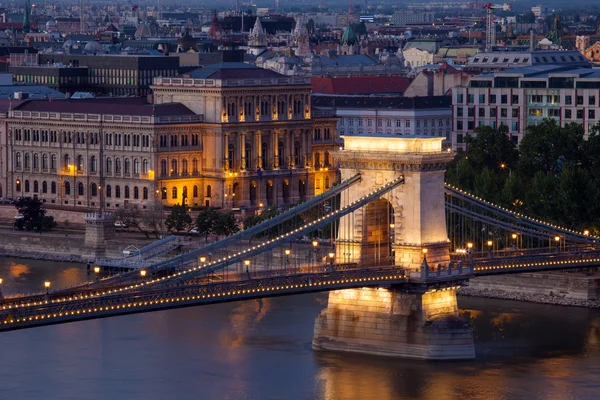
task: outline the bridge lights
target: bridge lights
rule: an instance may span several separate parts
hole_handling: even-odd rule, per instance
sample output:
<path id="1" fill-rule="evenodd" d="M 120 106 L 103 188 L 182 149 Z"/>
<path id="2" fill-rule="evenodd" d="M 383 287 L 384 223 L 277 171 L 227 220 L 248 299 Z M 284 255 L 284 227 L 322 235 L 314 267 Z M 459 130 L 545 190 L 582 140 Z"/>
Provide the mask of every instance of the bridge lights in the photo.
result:
<path id="1" fill-rule="evenodd" d="M 473 243 L 472 242 L 468 242 L 467 245 L 468 250 L 471 251 L 473 247 Z"/>
<path id="2" fill-rule="evenodd" d="M 140 270 L 140 275 L 143 279 L 144 278 L 147 276 L 147 271 L 145 269 L 141 269 L 143 270 Z"/>
<path id="3" fill-rule="evenodd" d="M 487 243 L 488 247 L 492 247 L 493 246 L 493 242 L 492 240 L 488 240 Z"/>
<path id="4" fill-rule="evenodd" d="M 99 274 L 100 272 L 100 268 L 99 266 L 95 266 L 94 268 L 94 272 L 95 274 Z"/>
<path id="5" fill-rule="evenodd" d="M 44 286 L 46 289 L 46 294 L 48 294 L 51 283 L 50 281 L 46 281 L 44 282 Z"/>
<path id="6" fill-rule="evenodd" d="M 393 223 L 392 223 L 388 226 L 392 229 L 396 228 L 395 227 L 395 224 Z"/>
<path id="7" fill-rule="evenodd" d="M 560 242 L 560 236 L 555 236 L 554 238 L 555 242 L 558 242 L 556 243 Z"/>
<path id="8" fill-rule="evenodd" d="M 201 256 L 200 259 L 201 264 L 204 264 L 206 262 L 206 258 L 205 256 Z"/>
<path id="9" fill-rule="evenodd" d="M 317 246 L 318 248 L 318 240 L 317 242 L 316 240 L 312 242 L 312 246 L 316 248 Z"/>
<path id="10" fill-rule="evenodd" d="M 590 232 L 590 231 L 586 229 L 586 231 L 585 229 L 583 233 L 585 236 L 589 236 Z"/>

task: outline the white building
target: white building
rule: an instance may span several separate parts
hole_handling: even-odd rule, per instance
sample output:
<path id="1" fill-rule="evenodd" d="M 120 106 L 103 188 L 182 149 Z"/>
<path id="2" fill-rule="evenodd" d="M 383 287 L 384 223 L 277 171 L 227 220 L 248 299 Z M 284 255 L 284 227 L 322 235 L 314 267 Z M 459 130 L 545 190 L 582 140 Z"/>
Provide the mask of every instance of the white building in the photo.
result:
<path id="1" fill-rule="evenodd" d="M 369 134 L 411 135 L 429 137 L 443 137 L 450 140 L 452 111 L 450 96 L 427 96 L 410 98 L 398 96 L 366 96 L 344 95 L 324 95 L 312 94 L 312 106 L 315 111 L 334 111 L 338 119 L 338 131 L 340 135 Z"/>
<path id="2" fill-rule="evenodd" d="M 492 74 L 472 77 L 467 86 L 457 87 L 453 90 L 452 100 L 453 114 L 453 122 L 452 145 L 454 149 L 465 148 L 464 137 L 468 134 L 472 134 L 477 126 L 488 126 L 495 128 L 501 125 L 507 126 L 511 140 L 516 144 L 521 142 L 527 126 L 539 124 L 544 118 L 553 118 L 563 126 L 573 122 L 581 124 L 587 137 L 592 127 L 600 121 L 600 70 L 588 68 L 568 68 L 558 65 L 540 65 L 509 70 Z"/>
<path id="3" fill-rule="evenodd" d="M 435 16 L 434 12 L 430 12 L 410 10 L 404 10 L 400 11 L 396 11 L 392 16 L 391 21 L 393 25 L 398 26 L 405 26 L 409 23 L 431 23 L 435 22 Z"/>

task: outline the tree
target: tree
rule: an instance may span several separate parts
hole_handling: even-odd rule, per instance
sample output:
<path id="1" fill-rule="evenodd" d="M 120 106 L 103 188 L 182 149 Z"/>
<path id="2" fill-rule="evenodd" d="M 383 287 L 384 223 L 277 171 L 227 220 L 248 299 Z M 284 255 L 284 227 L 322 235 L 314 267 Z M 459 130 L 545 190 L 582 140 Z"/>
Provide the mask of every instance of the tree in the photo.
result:
<path id="1" fill-rule="evenodd" d="M 215 227 L 219 220 L 219 213 L 215 210 L 211 208 L 205 208 L 200 211 L 197 217 L 195 224 L 198 230 L 198 233 L 205 236 L 206 243 L 209 235 L 215 231 Z"/>
<path id="2" fill-rule="evenodd" d="M 491 170 L 486 167 L 484 167 L 482 171 L 476 175 L 474 185 L 474 193 L 490 201 L 494 202 L 497 196 L 498 184 L 496 176 Z"/>
<path id="3" fill-rule="evenodd" d="M 215 224 L 213 232 L 220 236 L 228 236 L 240 231 L 236 220 L 234 215 L 231 211 L 226 213 L 222 212 L 218 213 L 218 217 Z"/>
<path id="4" fill-rule="evenodd" d="M 474 169 L 480 170 L 486 167 L 493 171 L 498 171 L 503 165 L 510 168 L 514 168 L 518 159 L 519 154 L 515 146 L 508 136 L 508 129 L 506 125 L 501 125 L 497 130 L 488 126 L 476 127 L 476 136 L 467 136 L 465 140 L 468 150 L 468 159 Z"/>
<path id="5" fill-rule="evenodd" d="M 128 205 L 127 207 L 121 208 L 115 212 L 116 219 L 122 221 L 125 225 L 133 227 L 141 232 L 145 234 L 146 238 L 150 238 L 148 231 L 145 229 L 145 225 L 143 221 L 143 217 L 144 213 L 137 205 Z"/>
<path id="6" fill-rule="evenodd" d="M 146 213 L 143 213 L 142 218 L 142 222 L 146 227 L 148 229 L 155 233 L 155 237 L 159 238 L 159 232 L 162 236 L 165 226 L 163 215 L 163 205 L 159 202 L 153 202 L 147 206 Z"/>
<path id="7" fill-rule="evenodd" d="M 15 205 L 21 218 L 15 219 L 15 227 L 20 230 L 26 229 L 27 230 L 35 230 L 39 231 L 46 230 L 51 230 L 56 224 L 53 217 L 49 216 L 45 216 L 46 210 L 42 208 L 42 202 L 36 198 L 20 198 Z"/>
<path id="8" fill-rule="evenodd" d="M 183 205 L 175 205 L 169 215 L 165 221 L 166 228 L 170 231 L 175 230 L 178 232 L 185 230 L 192 222 L 192 218 L 187 212 L 187 208 Z"/>

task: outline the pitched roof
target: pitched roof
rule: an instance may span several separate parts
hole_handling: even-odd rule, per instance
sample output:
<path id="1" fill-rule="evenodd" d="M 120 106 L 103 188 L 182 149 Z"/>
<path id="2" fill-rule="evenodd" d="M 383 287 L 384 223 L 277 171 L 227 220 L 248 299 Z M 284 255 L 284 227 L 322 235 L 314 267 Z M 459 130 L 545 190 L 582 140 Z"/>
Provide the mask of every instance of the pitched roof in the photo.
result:
<path id="1" fill-rule="evenodd" d="M 429 96 L 413 97 L 391 96 L 339 96 L 313 95 L 311 99 L 311 105 L 316 108 L 320 107 L 327 108 L 357 108 L 398 109 L 417 109 L 440 108 L 446 108 L 451 107 L 452 101 L 451 96 Z"/>
<path id="2" fill-rule="evenodd" d="M 397 93 L 403 93 L 410 84 L 411 80 L 405 77 L 395 76 L 356 76 L 352 77 L 311 77 L 311 84 L 313 93 L 332 94 L 374 94 Z"/>
<path id="3" fill-rule="evenodd" d="M 14 108 L 16 110 L 26 111 L 94 114 L 125 115 L 146 116 L 150 116 L 154 115 L 155 117 L 168 116 L 196 115 L 193 111 L 189 109 L 181 103 L 172 103 L 152 105 L 148 103 L 142 98 L 95 98 L 91 99 L 77 99 L 55 100 L 51 101 L 45 100 L 33 100 L 27 101 Z"/>

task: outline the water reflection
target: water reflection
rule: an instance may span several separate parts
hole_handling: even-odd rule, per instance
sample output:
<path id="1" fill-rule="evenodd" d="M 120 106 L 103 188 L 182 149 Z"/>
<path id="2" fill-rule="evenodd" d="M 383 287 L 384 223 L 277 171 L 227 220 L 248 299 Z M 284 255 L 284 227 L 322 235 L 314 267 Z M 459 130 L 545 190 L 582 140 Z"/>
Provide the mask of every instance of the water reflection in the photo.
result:
<path id="1" fill-rule="evenodd" d="M 275 298 L 180 309 L 81 322 L 0 334 L 0 352 L 3 364 L 0 393 L 20 393 L 9 398 L 38 399 L 84 398 L 89 399 L 124 398 L 167 399 L 332 399 L 391 400 L 399 399 L 432 400 L 468 399 L 502 400 L 513 399 L 595 399 L 600 397 L 600 387 L 596 379 L 600 372 L 600 312 L 592 310 L 460 297 L 458 305 L 475 332 L 477 359 L 469 362 L 424 362 L 351 354 L 312 352 L 311 344 L 314 319 L 326 304 L 327 294 Z M 83 265 L 2 259 L 0 263 L 0 275 L 5 277 L 4 292 L 34 291 L 46 278 L 62 286 L 78 283 L 88 278 Z"/>

